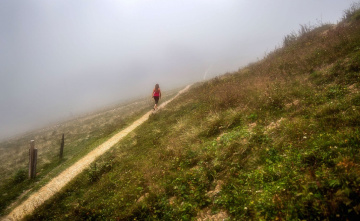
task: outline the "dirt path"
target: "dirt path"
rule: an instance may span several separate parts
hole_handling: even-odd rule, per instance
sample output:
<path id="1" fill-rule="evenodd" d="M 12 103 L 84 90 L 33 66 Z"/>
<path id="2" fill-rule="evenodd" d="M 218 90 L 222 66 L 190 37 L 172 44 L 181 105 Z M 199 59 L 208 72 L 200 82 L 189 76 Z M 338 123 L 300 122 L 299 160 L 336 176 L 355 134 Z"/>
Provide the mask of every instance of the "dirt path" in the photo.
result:
<path id="1" fill-rule="evenodd" d="M 22 203 L 11 212 L 4 220 L 21 220 L 25 216 L 31 214 L 34 210 L 59 191 L 71 180 L 85 169 L 88 168 L 91 163 L 95 161 L 95 159 L 103 154 L 107 151 L 113 146 L 126 136 L 137 127 L 147 120 L 154 111 L 150 111 L 136 121 L 131 125 L 118 133 L 102 144 L 100 145 L 81 159 L 54 178 L 47 184 L 39 190 L 31 195 L 27 200 Z M 190 84 L 182 90 L 173 98 L 163 103 L 159 107 L 159 109 L 164 107 L 182 93 L 186 91 L 190 88 Z"/>

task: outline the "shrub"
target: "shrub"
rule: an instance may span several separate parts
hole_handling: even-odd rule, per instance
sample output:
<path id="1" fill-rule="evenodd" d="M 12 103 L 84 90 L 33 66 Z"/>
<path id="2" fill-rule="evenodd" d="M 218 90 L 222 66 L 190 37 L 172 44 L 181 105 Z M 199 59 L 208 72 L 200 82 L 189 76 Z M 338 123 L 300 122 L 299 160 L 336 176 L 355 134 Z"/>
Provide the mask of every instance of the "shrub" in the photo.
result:
<path id="1" fill-rule="evenodd" d="M 13 181 L 16 185 L 16 183 L 20 183 L 24 181 L 25 179 L 26 181 L 27 175 L 27 171 L 23 169 L 19 169 L 21 170 L 18 170 L 15 174 L 13 178 Z"/>
<path id="2" fill-rule="evenodd" d="M 360 6 L 360 2 L 356 2 L 358 3 L 353 3 L 349 9 L 347 9 L 344 11 L 343 20 L 348 22 L 350 21 L 359 20 L 360 18 L 360 10 L 359 12 Z"/>

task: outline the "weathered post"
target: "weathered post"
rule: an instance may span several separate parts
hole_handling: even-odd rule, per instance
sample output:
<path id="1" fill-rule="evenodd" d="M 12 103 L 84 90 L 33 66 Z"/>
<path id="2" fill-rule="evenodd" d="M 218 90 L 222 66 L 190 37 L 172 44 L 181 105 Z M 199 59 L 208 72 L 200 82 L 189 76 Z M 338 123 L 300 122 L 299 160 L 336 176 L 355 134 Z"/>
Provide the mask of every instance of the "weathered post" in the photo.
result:
<path id="1" fill-rule="evenodd" d="M 36 150 L 34 140 L 33 140 L 30 141 L 29 158 L 29 178 L 31 179 L 35 178 L 36 174 L 37 157 L 37 148 Z"/>
<path id="2" fill-rule="evenodd" d="M 61 144 L 60 151 L 60 159 L 64 158 L 63 157 L 64 142 L 64 134 L 62 134 Z"/>

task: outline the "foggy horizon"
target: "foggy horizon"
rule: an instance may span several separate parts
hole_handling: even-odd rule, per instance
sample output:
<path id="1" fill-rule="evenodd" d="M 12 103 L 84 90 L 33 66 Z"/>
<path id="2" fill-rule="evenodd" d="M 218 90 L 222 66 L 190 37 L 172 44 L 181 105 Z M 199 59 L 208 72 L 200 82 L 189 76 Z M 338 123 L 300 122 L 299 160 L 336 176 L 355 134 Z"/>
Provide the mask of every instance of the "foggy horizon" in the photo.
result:
<path id="1" fill-rule="evenodd" d="M 118 1 L 108 0 L 102 1 L 34 0 L 2 0 L 0 4 L 0 104 L 0 140 L 27 132 L 75 116 L 102 109 L 107 106 L 142 97 L 149 97 L 155 84 L 159 83 L 163 91 L 170 90 L 193 82 L 197 82 L 230 72 L 236 71 L 250 63 L 262 58 L 277 47 L 281 47 L 283 39 L 286 35 L 298 30 L 301 25 L 318 25 L 322 23 L 330 23 L 335 24 L 341 20 L 344 11 L 350 7 L 353 0 L 317 0 L 296 0 L 292 1 L 280 0 L 269 1 L 263 0 L 250 1 L 242 0 L 208 1 L 168 1 L 158 0 Z"/>

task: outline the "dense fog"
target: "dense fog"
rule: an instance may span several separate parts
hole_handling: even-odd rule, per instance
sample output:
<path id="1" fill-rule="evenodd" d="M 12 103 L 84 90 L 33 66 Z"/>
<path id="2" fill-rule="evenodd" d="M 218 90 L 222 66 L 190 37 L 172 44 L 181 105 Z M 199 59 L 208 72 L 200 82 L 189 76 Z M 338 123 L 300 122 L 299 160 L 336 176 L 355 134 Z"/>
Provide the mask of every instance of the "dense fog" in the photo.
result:
<path id="1" fill-rule="evenodd" d="M 163 91 L 182 86 L 191 82 L 200 81 L 228 72 L 235 71 L 249 63 L 260 59 L 268 52 L 281 45 L 284 36 L 299 29 L 300 25 L 317 25 L 323 23 L 337 23 L 342 17 L 344 10 L 350 7 L 352 0 L 252 0 L 201 0 L 197 1 L 183 0 L 139 0 L 135 1 L 95 0 L 1 0 L 0 8 L 0 139 L 8 137 L 89 111 L 137 97 L 149 97 L 155 83 L 159 83 Z"/>

